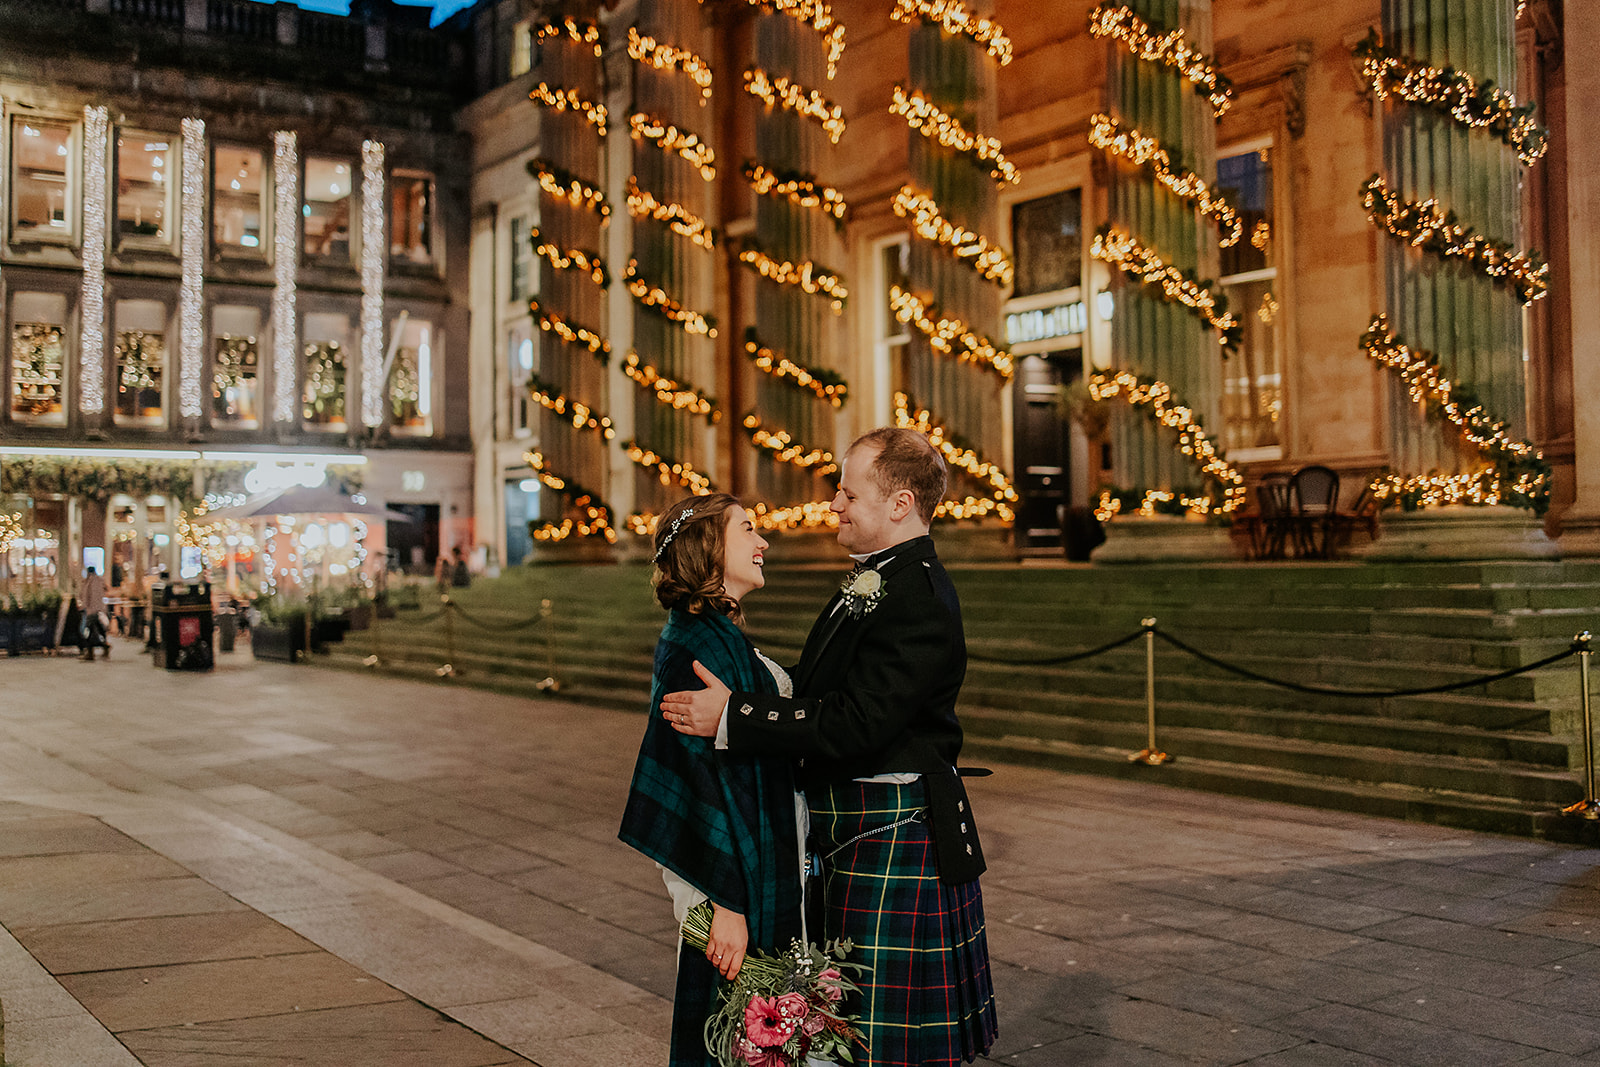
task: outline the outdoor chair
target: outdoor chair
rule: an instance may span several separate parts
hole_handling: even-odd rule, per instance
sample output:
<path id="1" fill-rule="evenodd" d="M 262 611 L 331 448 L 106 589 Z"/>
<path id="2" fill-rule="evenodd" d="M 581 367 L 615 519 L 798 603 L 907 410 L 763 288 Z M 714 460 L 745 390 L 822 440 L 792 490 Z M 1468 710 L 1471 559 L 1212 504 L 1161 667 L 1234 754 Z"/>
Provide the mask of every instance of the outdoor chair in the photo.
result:
<path id="1" fill-rule="evenodd" d="M 1256 514 L 1252 516 L 1250 529 L 1252 554 L 1257 558 L 1275 559 L 1283 558 L 1286 553 L 1289 530 L 1290 508 L 1289 475 L 1280 471 L 1264 475 L 1255 485 Z"/>
<path id="2" fill-rule="evenodd" d="M 1338 510 L 1339 480 L 1337 472 L 1325 466 L 1311 465 L 1296 471 L 1290 481 L 1290 495 L 1292 511 L 1292 523 L 1297 553 L 1302 556 L 1326 558 L 1331 557 L 1335 542 L 1332 535 Z"/>

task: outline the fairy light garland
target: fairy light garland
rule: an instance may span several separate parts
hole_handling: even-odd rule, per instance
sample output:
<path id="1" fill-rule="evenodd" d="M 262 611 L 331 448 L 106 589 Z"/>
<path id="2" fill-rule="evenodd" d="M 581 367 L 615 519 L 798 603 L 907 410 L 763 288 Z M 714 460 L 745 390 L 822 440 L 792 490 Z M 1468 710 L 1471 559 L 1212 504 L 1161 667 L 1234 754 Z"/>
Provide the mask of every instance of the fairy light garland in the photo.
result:
<path id="1" fill-rule="evenodd" d="M 1512 93 L 1494 88 L 1492 82 L 1479 83 L 1471 76 L 1460 71 L 1423 64 L 1386 47 L 1375 28 L 1352 51 L 1362 62 L 1363 77 L 1379 100 L 1393 95 L 1410 103 L 1424 105 L 1448 115 L 1468 127 L 1487 129 L 1516 152 L 1526 165 L 1533 165 L 1548 148 L 1548 133 L 1534 121 L 1535 105 L 1518 105 Z"/>
<path id="2" fill-rule="evenodd" d="M 604 104 L 583 100 L 575 89 L 562 90 L 552 88 L 546 82 L 541 82 L 530 91 L 530 98 L 557 111 L 570 111 L 579 115 L 596 129 L 599 136 L 604 137 L 607 132 L 608 110 Z"/>
<path id="3" fill-rule="evenodd" d="M 578 519 L 567 518 L 558 524 L 548 523 L 529 532 L 535 540 L 547 543 L 556 543 L 574 536 L 601 536 L 609 543 L 616 543 L 617 533 L 610 521 L 610 511 L 597 494 L 549 471 L 541 452 L 531 451 L 524 454 L 524 459 L 542 483 L 570 500 L 570 506 L 582 512 L 582 517 Z"/>
<path id="4" fill-rule="evenodd" d="M 630 260 L 626 269 L 623 280 L 629 292 L 642 307 L 681 326 L 687 333 L 706 336 L 713 339 L 718 336 L 714 318 L 686 308 L 670 296 L 663 288 L 651 284 L 638 275 L 638 260 Z"/>
<path id="5" fill-rule="evenodd" d="M 946 32 L 954 36 L 966 36 L 982 47 L 1002 66 L 1008 65 L 1013 57 L 1012 44 L 998 23 L 990 19 L 974 15 L 959 0 L 898 0 L 891 16 L 896 21 L 907 23 L 918 20 L 938 25 Z"/>
<path id="6" fill-rule="evenodd" d="M 574 428 L 596 432 L 608 441 L 615 437 L 615 430 L 609 417 L 595 415 L 592 408 L 557 393 L 556 387 L 534 375 L 529 376 L 529 396 L 535 402 L 569 421 Z"/>
<path id="7" fill-rule="evenodd" d="M 809 90 L 783 76 L 773 77 L 756 67 L 744 71 L 744 90 L 762 101 L 769 107 L 782 107 L 819 123 L 833 144 L 837 144 L 846 129 L 842 106 L 828 100 L 815 90 Z"/>
<path id="8" fill-rule="evenodd" d="M 669 229 L 705 249 L 709 250 L 713 248 L 718 238 L 717 231 L 704 220 L 679 204 L 660 201 L 654 195 L 640 187 L 635 176 L 629 175 L 626 188 L 626 205 L 630 216 L 640 219 L 651 219 L 665 224 Z"/>
<path id="9" fill-rule="evenodd" d="M 1102 373 L 1092 377 L 1089 383 L 1090 398 L 1100 402 L 1120 395 L 1135 407 L 1148 405 L 1159 423 L 1178 432 L 1180 451 L 1195 461 L 1202 473 L 1217 482 L 1223 489 L 1223 500 L 1214 510 L 1224 514 L 1231 513 L 1243 505 L 1246 493 L 1243 475 L 1221 456 L 1190 408 L 1176 402 L 1170 386 L 1162 381 L 1141 382 L 1135 374 L 1125 371 L 1110 375 Z M 1205 514 L 1214 506 L 1208 497 L 1191 501 L 1190 510 Z"/>
<path id="10" fill-rule="evenodd" d="M 563 249 L 552 241 L 545 240 L 539 227 L 532 227 L 527 238 L 532 243 L 535 255 L 544 258 L 555 270 L 576 270 L 589 276 L 595 283 L 603 288 L 609 284 L 609 274 L 603 260 L 597 253 L 576 249 Z"/>
<path id="11" fill-rule="evenodd" d="M 604 219 L 609 219 L 611 208 L 602 191 L 565 170 L 545 160 L 536 158 L 528 162 L 528 169 L 545 193 L 580 208 L 596 212 Z"/>
<path id="12" fill-rule="evenodd" d="M 991 175 L 1001 182 L 1015 184 L 1020 182 L 1020 171 L 1004 156 L 999 139 L 967 131 L 957 119 L 918 92 L 908 93 L 902 86 L 896 85 L 893 90 L 890 112 L 905 119 L 910 128 L 942 146 L 971 157 L 988 168 Z"/>
<path id="13" fill-rule="evenodd" d="M 635 352 L 629 352 L 625 358 L 623 369 L 629 378 L 653 393 L 657 401 L 676 410 L 681 410 L 706 417 L 708 423 L 720 421 L 721 411 L 712 399 L 685 384 L 662 375 L 658 369 L 643 362 Z"/>
<path id="14" fill-rule="evenodd" d="M 610 343 L 593 332 L 583 327 L 574 327 L 556 313 L 543 309 L 536 298 L 529 300 L 530 313 L 534 316 L 541 330 L 554 333 L 568 343 L 584 347 L 592 354 L 599 356 L 603 362 L 608 360 L 611 353 Z"/>
<path id="15" fill-rule="evenodd" d="M 1525 472 L 1508 483 L 1495 467 L 1484 467 L 1475 471 L 1452 475 L 1434 474 L 1407 477 L 1395 474 L 1382 475 L 1371 481 L 1370 487 L 1381 508 L 1393 502 L 1413 510 L 1452 505 L 1491 506 L 1505 503 L 1538 509 L 1549 494 L 1548 478 Z"/>
<path id="16" fill-rule="evenodd" d="M 978 234 L 952 223 L 944 217 L 936 201 L 930 196 L 918 192 L 908 184 L 900 188 L 892 203 L 895 214 L 910 221 L 916 234 L 925 240 L 941 246 L 985 279 L 1008 288 L 1014 279 L 1014 267 L 1005 251 Z"/>
<path id="17" fill-rule="evenodd" d="M 702 106 L 712 98 L 713 74 L 711 67 L 700 56 L 689 50 L 659 42 L 653 37 L 639 34 L 637 28 L 629 26 L 627 51 L 631 58 L 658 71 L 669 72 L 681 72 L 690 78 L 700 89 Z"/>
<path id="18" fill-rule="evenodd" d="M 1220 71 L 1213 59 L 1191 43 L 1180 28 L 1157 34 L 1151 25 L 1126 4 L 1102 3 L 1091 12 L 1088 29 L 1092 36 L 1112 38 L 1141 60 L 1164 65 L 1176 71 L 1191 84 L 1196 93 L 1207 99 L 1216 118 L 1220 119 L 1230 106 L 1232 89 L 1231 82 Z"/>
<path id="19" fill-rule="evenodd" d="M 687 488 L 695 495 L 704 496 L 716 491 L 714 485 L 708 477 L 697 471 L 687 462 L 673 461 L 639 445 L 636 441 L 630 440 L 623 443 L 623 449 L 630 461 L 641 467 L 654 472 L 664 486 L 676 485 Z"/>
<path id="20" fill-rule="evenodd" d="M 848 395 L 848 386 L 844 379 L 833 371 L 804 367 L 760 344 L 753 327 L 747 331 L 744 350 L 755 366 L 776 379 L 812 393 L 818 398 L 830 402 L 834 408 L 841 408 Z"/>
<path id="21" fill-rule="evenodd" d="M 758 529 L 769 531 L 776 530 L 834 528 L 838 526 L 838 514 L 832 511 L 830 501 L 822 501 L 775 508 L 759 501 L 754 507 L 755 524 Z"/>
<path id="22" fill-rule="evenodd" d="M 106 217 L 110 184 L 107 163 L 109 148 L 109 113 L 107 107 L 86 105 L 83 110 L 83 158 L 84 192 L 80 304 L 82 308 L 79 351 L 80 412 L 98 416 L 105 408 L 105 373 Z"/>
<path id="23" fill-rule="evenodd" d="M 1018 502 L 1018 495 L 1011 481 L 998 465 L 984 460 L 972 449 L 963 447 L 950 439 L 945 428 L 934 420 L 930 411 L 925 409 L 912 410 L 909 395 L 897 391 L 894 397 L 896 427 L 913 430 L 926 438 L 943 457 L 948 465 L 962 471 L 988 486 L 993 492 L 993 503 L 1000 508 L 1000 517 L 1008 522 L 1013 518 L 1009 505 Z"/>
<path id="24" fill-rule="evenodd" d="M 1212 284 L 1195 281 L 1177 268 L 1168 264 L 1154 251 L 1143 246 L 1130 234 L 1112 227 L 1108 227 L 1096 236 L 1091 247 L 1091 256 L 1112 265 L 1145 283 L 1159 286 L 1167 301 L 1179 303 L 1193 311 L 1220 335 L 1222 346 L 1228 350 L 1236 350 L 1242 339 L 1242 327 L 1237 318 L 1226 310 L 1226 296 L 1212 290 Z"/>
<path id="25" fill-rule="evenodd" d="M 709 183 L 716 177 L 715 152 L 696 134 L 681 130 L 676 126 L 642 113 L 634 113 L 629 120 L 633 136 L 651 141 L 661 150 L 670 154 L 676 154 L 698 170 L 702 178 Z"/>
<path id="26" fill-rule="evenodd" d="M 768 451 L 775 460 L 808 470 L 817 475 L 825 475 L 837 472 L 839 468 L 832 453 L 824 449 L 807 447 L 795 441 L 786 430 L 770 431 L 764 428 L 759 414 L 751 413 L 744 418 L 743 427 L 755 445 Z"/>
<path id="27" fill-rule="evenodd" d="M 829 298 L 830 306 L 836 314 L 842 312 L 844 302 L 848 299 L 849 293 L 839 276 L 808 261 L 797 263 L 785 260 L 777 260 L 758 248 L 747 248 L 738 255 L 739 261 L 769 280 L 779 284 L 795 285 L 810 295 L 824 295 Z"/>
<path id="28" fill-rule="evenodd" d="M 1159 141 L 1134 129 L 1126 129 L 1112 116 L 1102 113 L 1091 115 L 1089 137 L 1091 145 L 1125 159 L 1136 166 L 1148 166 L 1159 181 L 1175 195 L 1194 206 L 1199 212 L 1215 221 L 1221 231 L 1219 247 L 1232 247 L 1244 236 L 1243 218 L 1226 198 L 1211 188 L 1205 180 L 1186 168 L 1174 163 Z"/>
<path id="29" fill-rule="evenodd" d="M 1014 372 L 1014 361 L 1011 353 L 981 335 L 976 334 L 963 320 L 941 316 L 936 307 L 896 284 L 890 288 L 890 309 L 901 323 L 912 325 L 927 336 L 931 347 L 938 351 L 954 355 L 961 361 L 978 363 L 998 373 L 1003 380 L 1010 380 Z"/>
<path id="30" fill-rule="evenodd" d="M 817 184 L 814 177 L 793 172 L 779 173 L 757 163 L 745 162 L 743 169 L 743 175 L 757 194 L 786 199 L 802 208 L 820 210 L 841 222 L 849 208 L 844 197 L 836 188 Z"/>
<path id="31" fill-rule="evenodd" d="M 1453 211 L 1440 211 L 1439 200 L 1405 201 L 1390 190 L 1382 177 L 1375 175 L 1362 186 L 1362 201 L 1371 221 L 1397 238 L 1434 256 L 1461 258 L 1472 268 L 1498 284 L 1511 288 L 1525 307 L 1547 294 L 1549 267 L 1535 252 L 1517 253 L 1509 243 L 1490 239 L 1459 223 Z"/>
<path id="32" fill-rule="evenodd" d="M 549 22 L 541 25 L 535 30 L 535 39 L 542 40 L 549 38 L 564 37 L 574 43 L 590 46 L 596 58 L 603 58 L 605 41 L 603 32 L 598 24 L 592 20 L 578 20 L 570 16 L 560 23 Z"/>
<path id="33" fill-rule="evenodd" d="M 838 62 L 845 48 L 845 27 L 835 19 L 829 4 L 821 0 L 748 0 L 749 5 L 765 11 L 794 18 L 816 31 L 828 47 L 827 66 L 827 78 L 831 81 L 836 75 Z"/>

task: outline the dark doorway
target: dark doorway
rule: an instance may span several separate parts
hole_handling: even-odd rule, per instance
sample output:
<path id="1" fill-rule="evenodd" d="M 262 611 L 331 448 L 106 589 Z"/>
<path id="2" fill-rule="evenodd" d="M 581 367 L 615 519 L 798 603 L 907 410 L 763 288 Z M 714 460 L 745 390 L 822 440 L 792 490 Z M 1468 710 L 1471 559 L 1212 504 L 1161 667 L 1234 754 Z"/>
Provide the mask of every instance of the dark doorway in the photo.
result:
<path id="1" fill-rule="evenodd" d="M 386 525 L 386 531 L 390 569 L 410 574 L 429 574 L 440 551 L 440 504 L 389 504 L 390 509 L 406 514 L 411 521 L 389 520 Z"/>
<path id="2" fill-rule="evenodd" d="M 1058 554 L 1064 552 L 1063 524 L 1070 501 L 1070 428 L 1062 401 L 1063 387 L 1081 376 L 1081 349 L 1021 357 L 1014 381 L 1014 449 L 1019 500 L 1015 527 L 1021 551 L 1031 554 Z"/>

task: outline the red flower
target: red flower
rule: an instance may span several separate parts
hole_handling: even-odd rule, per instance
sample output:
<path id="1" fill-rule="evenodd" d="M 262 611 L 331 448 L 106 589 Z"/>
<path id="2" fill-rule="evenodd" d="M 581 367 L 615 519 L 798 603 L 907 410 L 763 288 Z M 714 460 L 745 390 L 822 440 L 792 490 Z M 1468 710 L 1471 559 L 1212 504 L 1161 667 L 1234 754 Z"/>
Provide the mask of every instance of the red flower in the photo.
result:
<path id="1" fill-rule="evenodd" d="M 780 1046 L 793 1034 L 794 1022 L 784 1016 L 780 1010 L 778 999 L 756 995 L 751 998 L 746 1008 L 744 1017 L 745 1029 L 748 1039 L 756 1045 L 766 1047 Z"/>
<path id="2" fill-rule="evenodd" d="M 777 1048 L 763 1048 L 746 1039 L 740 1039 L 738 1046 L 739 1057 L 750 1067 L 791 1067 L 790 1061 Z"/>

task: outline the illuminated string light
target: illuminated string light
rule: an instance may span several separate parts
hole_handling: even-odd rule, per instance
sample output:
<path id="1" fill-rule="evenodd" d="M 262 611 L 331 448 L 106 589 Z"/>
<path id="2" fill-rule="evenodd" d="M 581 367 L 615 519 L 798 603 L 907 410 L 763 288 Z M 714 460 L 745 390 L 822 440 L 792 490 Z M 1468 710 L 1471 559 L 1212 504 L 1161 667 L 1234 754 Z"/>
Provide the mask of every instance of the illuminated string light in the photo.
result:
<path id="1" fill-rule="evenodd" d="M 1207 99 L 1216 117 L 1221 118 L 1231 103 L 1231 83 L 1219 70 L 1213 60 L 1189 41 L 1180 28 L 1157 34 L 1151 25 L 1125 4 L 1102 3 L 1090 13 L 1089 30 L 1094 37 L 1109 37 L 1120 43 L 1132 54 L 1143 60 L 1164 65 L 1176 71 L 1191 83 L 1197 93 Z"/>
<path id="2" fill-rule="evenodd" d="M 930 346 L 938 351 L 954 355 L 961 361 L 976 362 L 998 373 L 1003 380 L 1010 380 L 1014 372 L 1014 361 L 1009 351 L 999 347 L 987 338 L 977 334 L 961 319 L 941 316 L 934 305 L 926 303 L 904 288 L 894 284 L 890 290 L 890 309 L 900 322 L 912 325 L 927 336 Z"/>
<path id="3" fill-rule="evenodd" d="M 559 394 L 554 386 L 531 374 L 529 380 L 529 396 L 535 402 L 569 421 L 574 428 L 596 432 L 608 441 L 614 438 L 615 430 L 609 417 L 595 415 L 592 408 Z"/>
<path id="4" fill-rule="evenodd" d="M 1091 248 L 1091 255 L 1146 283 L 1159 286 L 1167 300 L 1179 303 L 1193 311 L 1219 333 L 1223 347 L 1228 350 L 1236 350 L 1242 338 L 1242 327 L 1235 316 L 1226 311 L 1226 296 L 1213 291 L 1211 284 L 1194 281 L 1175 267 L 1168 264 L 1155 252 L 1142 246 L 1135 238 L 1125 232 L 1110 227 L 1096 236 Z"/>
<path id="5" fill-rule="evenodd" d="M 775 460 L 808 470 L 817 475 L 825 475 L 837 472 L 839 468 L 832 453 L 824 449 L 807 447 L 795 441 L 786 430 L 770 431 L 764 428 L 759 415 L 752 413 L 743 418 L 743 427 L 755 445 L 765 450 Z"/>
<path id="6" fill-rule="evenodd" d="M 570 111 L 583 117 L 597 132 L 603 138 L 607 132 L 608 111 L 604 104 L 583 100 L 575 89 L 562 90 L 551 88 L 546 82 L 541 82 L 530 91 L 530 98 L 556 111 Z"/>
<path id="7" fill-rule="evenodd" d="M 681 130 L 677 127 L 642 113 L 636 113 L 630 116 L 630 125 L 633 137 L 649 140 L 664 152 L 676 154 L 696 168 L 706 182 L 714 181 L 716 175 L 714 151 L 698 135 Z"/>
<path id="8" fill-rule="evenodd" d="M 720 421 L 721 412 L 712 399 L 685 384 L 663 376 L 657 368 L 644 363 L 634 351 L 626 355 L 623 369 L 627 376 L 644 388 L 650 390 L 659 402 L 670 407 L 706 417 L 709 423 Z"/>
<path id="9" fill-rule="evenodd" d="M 678 485 L 687 488 L 695 495 L 707 495 L 715 491 L 714 485 L 709 478 L 697 471 L 687 462 L 669 460 L 631 440 L 623 443 L 624 452 L 634 464 L 654 472 L 664 486 Z"/>
<path id="10" fill-rule="evenodd" d="M 298 409 L 297 366 L 296 280 L 298 263 L 298 245 L 301 220 L 299 198 L 299 164 L 297 134 L 289 130 L 274 133 L 274 182 L 275 188 L 273 237 L 274 249 L 273 269 L 274 285 L 271 310 L 273 330 L 273 417 L 276 422 L 293 422 Z"/>
<path id="11" fill-rule="evenodd" d="M 1534 121 L 1535 105 L 1518 105 L 1513 94 L 1493 87 L 1492 83 L 1478 83 L 1473 77 L 1458 70 L 1425 65 L 1386 47 L 1376 29 L 1354 47 L 1354 55 L 1362 61 L 1363 76 L 1379 99 L 1393 95 L 1408 102 L 1427 106 L 1473 128 L 1485 128 L 1516 151 L 1525 164 L 1532 165 L 1544 154 L 1548 145 L 1547 132 Z"/>
<path id="12" fill-rule="evenodd" d="M 603 219 L 610 218 L 611 208 L 601 190 L 548 161 L 535 158 L 528 163 L 528 170 L 546 194 L 578 207 L 597 212 Z"/>
<path id="13" fill-rule="evenodd" d="M 1136 375 L 1123 371 L 1113 375 L 1095 374 L 1089 383 L 1090 396 L 1098 402 L 1121 395 L 1131 405 L 1138 407 L 1148 406 L 1158 423 L 1177 431 L 1181 453 L 1192 458 L 1203 474 L 1219 484 L 1223 492 L 1223 501 L 1214 508 L 1221 513 L 1231 513 L 1243 505 L 1246 493 L 1243 475 L 1223 459 L 1190 408 L 1176 402 L 1170 386 L 1163 381 L 1141 382 Z M 1198 499 L 1192 503 L 1190 509 L 1204 514 L 1215 506 L 1205 497 L 1203 510 Z"/>
<path id="14" fill-rule="evenodd" d="M 964 472 L 990 488 L 992 495 L 988 507 L 981 507 L 975 498 L 969 497 L 963 502 L 942 502 L 943 513 L 953 518 L 977 517 L 994 511 L 1003 521 L 1010 522 L 1014 517 L 1011 507 L 1019 498 L 1013 484 L 998 465 L 984 460 L 975 451 L 952 441 L 944 427 L 935 421 L 927 409 L 912 411 L 909 395 L 897 391 L 894 397 L 896 427 L 911 429 L 924 436 L 943 457 L 948 465 Z"/>
<path id="15" fill-rule="evenodd" d="M 635 177 L 631 175 L 627 181 L 627 208 L 631 216 L 637 218 L 647 218 L 664 223 L 669 229 L 708 250 L 713 248 L 717 239 L 716 231 L 703 219 L 677 203 L 664 203 L 648 192 L 640 188 Z"/>
<path id="16" fill-rule="evenodd" d="M 1146 136 L 1133 129 L 1124 129 L 1116 118 L 1098 112 L 1091 117 L 1089 140 L 1093 146 L 1119 156 L 1136 165 L 1149 167 L 1159 181 L 1177 196 L 1216 222 L 1221 231 L 1219 247 L 1231 247 L 1242 238 L 1244 230 L 1242 217 L 1226 198 L 1209 187 L 1208 183 L 1188 169 L 1173 163 L 1169 154 L 1155 138 Z"/>
<path id="17" fill-rule="evenodd" d="M 794 18 L 814 29 L 828 46 L 827 77 L 830 81 L 836 76 L 837 66 L 845 47 L 845 27 L 833 17 L 830 5 L 822 0 L 748 0 L 749 4 L 765 11 Z"/>
<path id="18" fill-rule="evenodd" d="M 589 46 L 596 58 L 603 58 L 605 40 L 603 32 L 598 24 L 592 20 L 578 20 L 569 16 L 560 23 L 548 22 L 541 25 L 535 31 L 536 38 L 540 40 L 563 37 L 575 43 Z"/>
<path id="19" fill-rule="evenodd" d="M 109 131 L 109 113 L 106 107 L 85 106 L 84 111 L 84 193 L 81 300 L 83 310 L 80 337 L 80 410 L 86 414 L 98 414 L 104 411 L 104 369 L 106 215 L 109 192 L 107 162 Z"/>
<path id="20" fill-rule="evenodd" d="M 999 139 L 968 132 L 958 120 L 918 92 L 907 93 L 903 87 L 896 85 L 893 91 L 891 113 L 905 118 L 910 128 L 942 146 L 972 157 L 987 168 L 998 181 L 1015 184 L 1020 182 L 1020 172 L 1003 154 Z"/>
<path id="21" fill-rule="evenodd" d="M 530 532 L 535 540 L 546 543 L 556 543 L 572 537 L 601 536 L 609 543 L 615 543 L 618 534 L 610 521 L 610 510 L 596 493 L 549 471 L 542 454 L 536 451 L 525 453 L 524 459 L 542 483 L 567 499 L 570 507 L 580 512 L 580 518 L 564 518 L 559 524 L 548 523 Z"/>
<path id="22" fill-rule="evenodd" d="M 611 352 L 611 347 L 607 341 L 592 331 L 582 327 L 574 327 L 559 315 L 554 312 L 543 309 L 536 298 L 529 301 L 530 314 L 534 316 L 541 330 L 554 333 L 564 341 L 586 348 L 592 354 L 596 354 L 604 361 L 608 360 Z"/>
<path id="23" fill-rule="evenodd" d="M 1453 505 L 1491 506 L 1504 503 L 1539 510 L 1549 493 L 1548 477 L 1525 473 L 1508 482 L 1500 471 L 1493 467 L 1484 467 L 1475 471 L 1451 475 L 1439 474 L 1408 476 L 1393 474 L 1379 476 L 1369 484 L 1381 508 L 1399 504 L 1408 509 L 1422 509 Z"/>
<path id="24" fill-rule="evenodd" d="M 181 219 L 179 320 L 180 324 L 180 414 L 186 418 L 198 418 L 202 413 L 202 394 L 201 375 L 204 358 L 203 307 L 205 214 L 205 123 L 200 119 L 184 118 L 181 124 L 182 144 Z"/>
<path id="25" fill-rule="evenodd" d="M 1002 66 L 1008 65 L 1013 57 L 1013 49 L 1010 41 L 998 23 L 984 17 L 974 16 L 959 0 L 898 0 L 891 16 L 896 21 L 909 23 L 916 19 L 938 25 L 947 33 L 957 36 L 965 36 L 986 49 L 987 53 Z"/>
<path id="26" fill-rule="evenodd" d="M 747 333 L 744 350 L 757 367 L 777 379 L 811 392 L 820 399 L 826 400 L 836 408 L 841 408 L 848 395 L 848 386 L 842 377 L 833 371 L 804 367 L 760 344 L 752 327 Z"/>
<path id="27" fill-rule="evenodd" d="M 1472 268 L 1497 283 L 1512 289 L 1520 303 L 1526 306 L 1547 294 L 1549 266 L 1534 253 L 1517 253 L 1509 243 L 1488 238 L 1459 223 L 1453 211 L 1441 211 L 1438 200 L 1404 201 L 1389 189 L 1383 177 L 1375 175 L 1362 186 L 1362 201 L 1371 221 L 1404 242 L 1434 256 L 1460 258 Z"/>
<path id="28" fill-rule="evenodd" d="M 625 272 L 623 280 L 630 293 L 642 307 L 681 326 L 687 333 L 706 336 L 715 339 L 717 335 L 714 319 L 701 313 L 687 309 L 677 302 L 661 287 L 652 285 L 639 276 L 637 260 L 630 260 Z"/>
<path id="29" fill-rule="evenodd" d="M 830 298 L 830 306 L 836 314 L 842 312 L 844 302 L 848 299 L 849 291 L 838 276 L 807 261 L 798 264 L 785 260 L 777 260 L 758 248 L 748 248 L 739 254 L 739 261 L 769 280 L 779 284 L 795 285 L 810 295 L 824 295 Z"/>
<path id="30" fill-rule="evenodd" d="M 848 208 L 845 198 L 837 189 L 816 183 L 815 177 L 794 173 L 780 174 L 759 164 L 748 162 L 743 166 L 743 174 L 757 194 L 786 199 L 800 207 L 808 209 L 818 209 L 838 220 L 843 220 Z"/>
<path id="31" fill-rule="evenodd" d="M 892 204 L 895 214 L 910 221 L 917 236 L 943 247 L 985 279 L 1009 288 L 1014 278 L 1014 267 L 1005 251 L 978 234 L 952 223 L 943 216 L 936 201 L 908 185 L 901 187 Z"/>
<path id="32" fill-rule="evenodd" d="M 762 530 L 809 529 L 834 528 L 838 526 L 838 514 L 832 511 L 829 501 L 821 501 L 781 507 L 771 507 L 763 502 L 758 502 L 752 510 L 755 514 L 755 525 Z"/>
<path id="33" fill-rule="evenodd" d="M 700 57 L 691 51 L 658 42 L 655 38 L 639 34 L 635 27 L 630 27 L 628 33 L 628 54 L 636 61 L 649 66 L 658 71 L 680 71 L 692 79 L 700 87 L 702 107 L 712 96 L 713 74 L 711 67 Z"/>
<path id="34" fill-rule="evenodd" d="M 1258 220 L 1253 228 L 1250 239 L 1251 245 L 1261 252 L 1266 252 L 1271 241 L 1272 231 L 1270 223 L 1265 220 Z"/>
<path id="35" fill-rule="evenodd" d="M 542 454 L 536 451 L 531 451 L 524 454 L 524 460 L 535 473 L 542 483 L 553 490 L 560 492 L 566 490 L 567 486 L 566 481 L 548 470 Z"/>
<path id="36" fill-rule="evenodd" d="M 538 227 L 532 227 L 527 238 L 533 245 L 533 252 L 547 261 L 555 270 L 575 270 L 587 275 L 599 286 L 606 287 L 609 282 L 609 274 L 603 261 L 597 253 L 576 249 L 563 249 L 552 241 L 545 240 Z"/>
<path id="37" fill-rule="evenodd" d="M 384 239 L 384 146 L 375 140 L 365 140 L 362 147 L 362 178 L 360 266 L 362 291 L 360 310 L 361 332 L 361 418 L 364 426 L 374 428 L 382 425 L 385 417 L 385 349 L 383 332 L 384 314 L 384 282 L 387 245 Z"/>
<path id="38" fill-rule="evenodd" d="M 819 123 L 832 142 L 837 144 L 846 128 L 842 107 L 827 100 L 816 90 L 808 90 L 786 77 L 771 77 L 766 72 L 753 68 L 744 72 L 744 90 L 771 107 L 780 106 Z"/>

